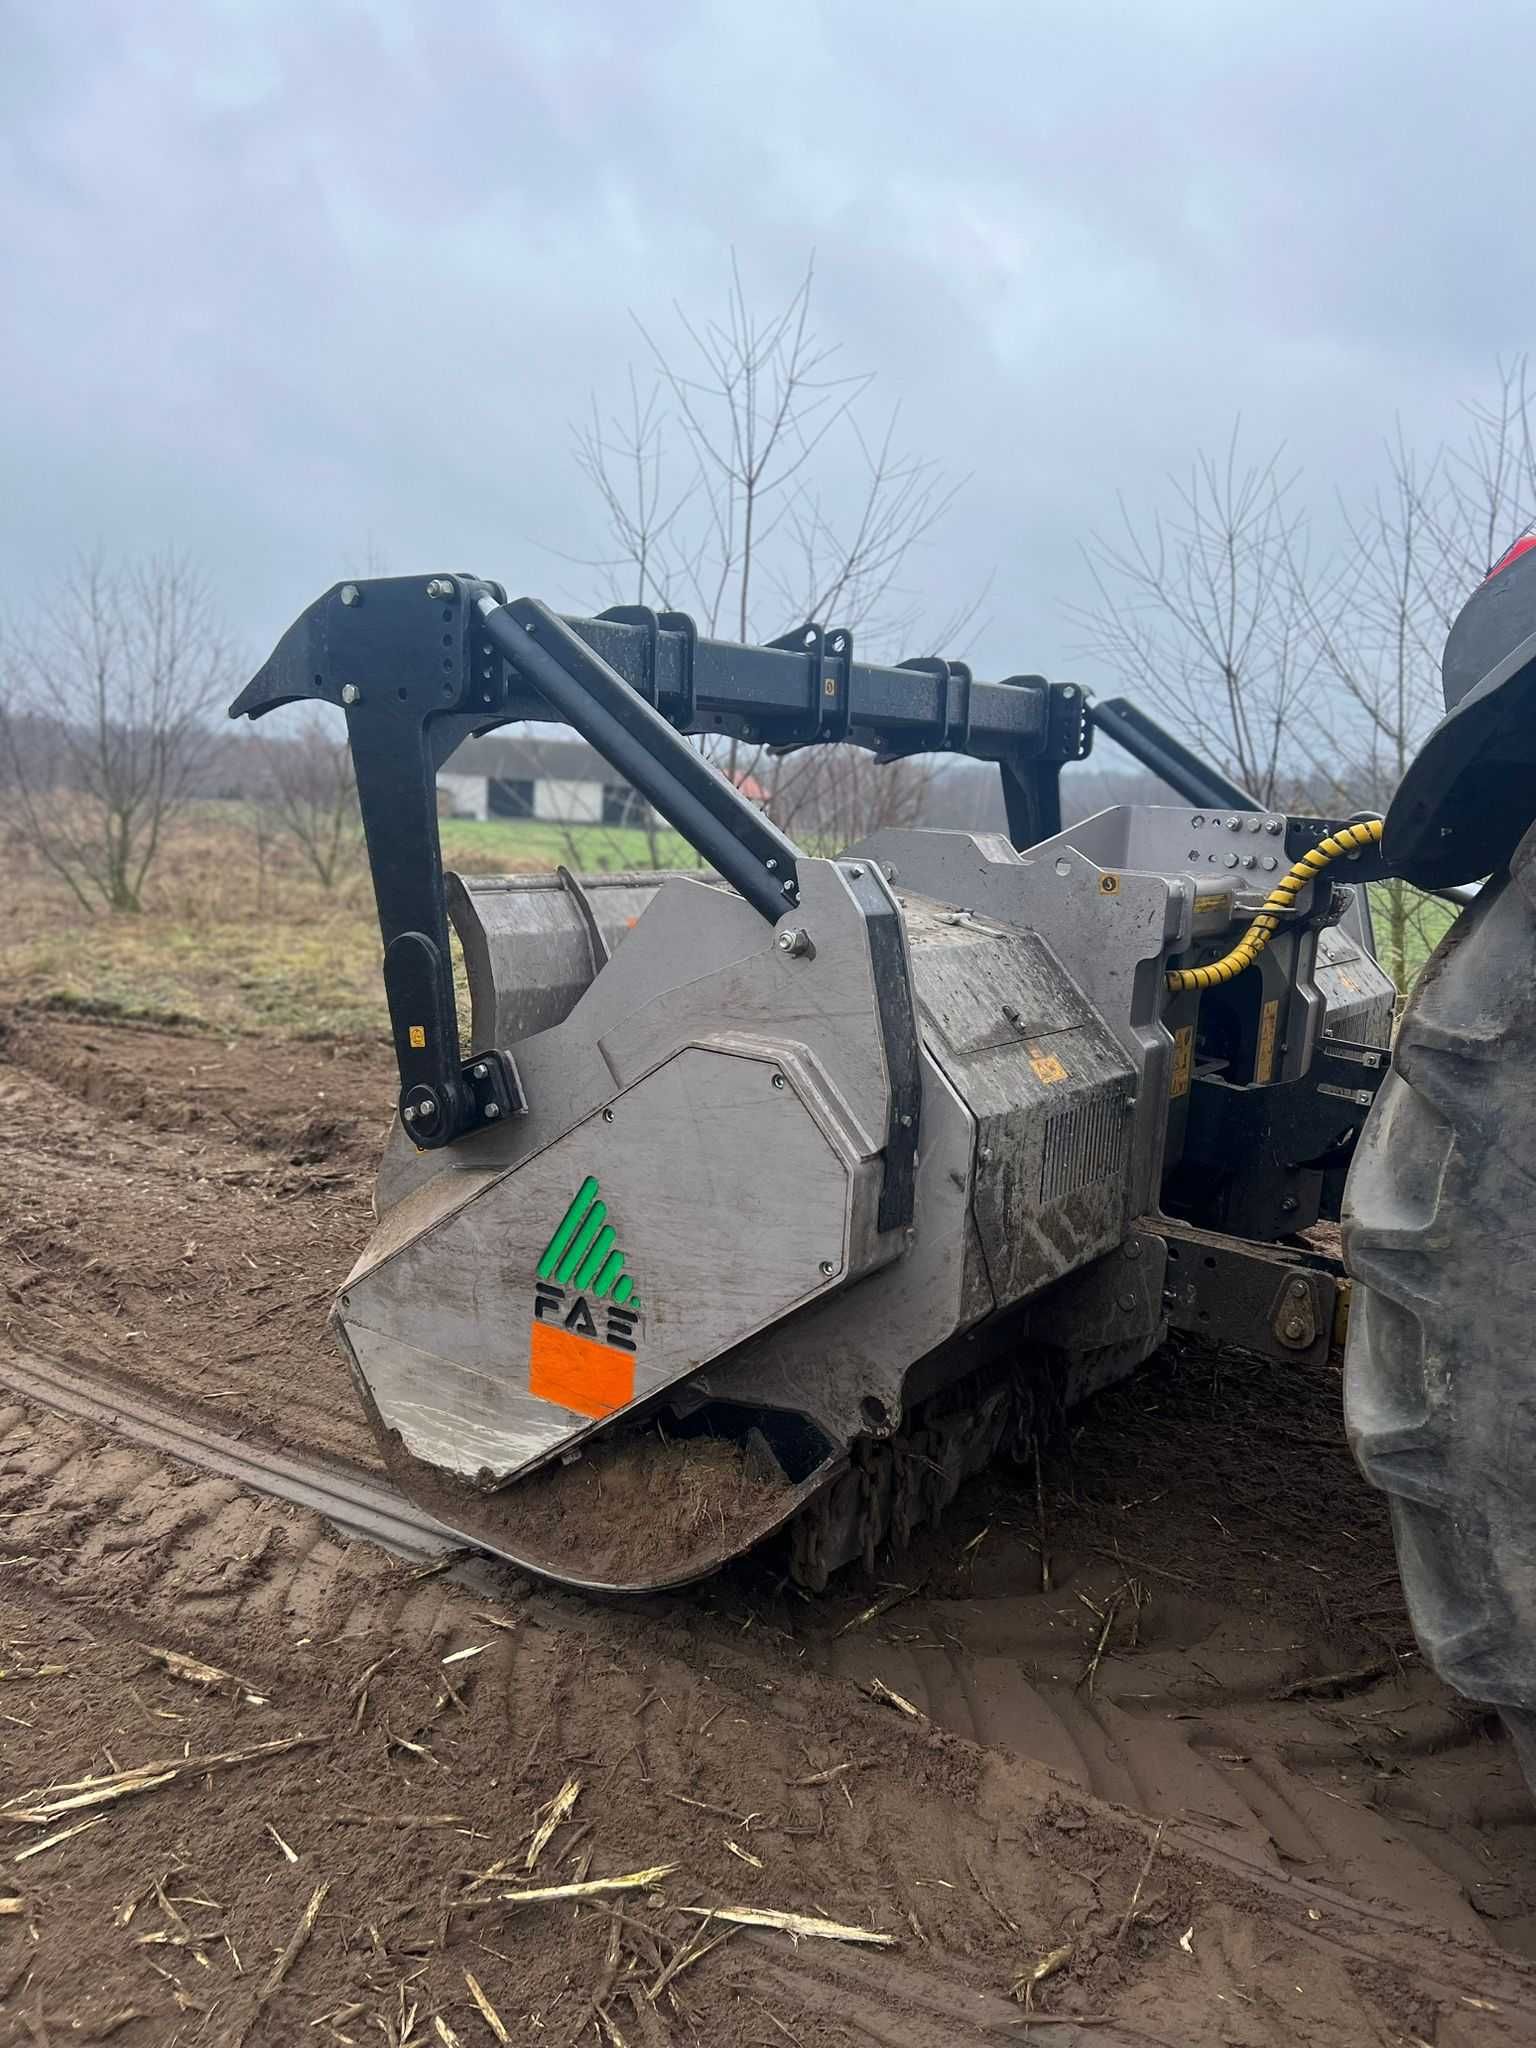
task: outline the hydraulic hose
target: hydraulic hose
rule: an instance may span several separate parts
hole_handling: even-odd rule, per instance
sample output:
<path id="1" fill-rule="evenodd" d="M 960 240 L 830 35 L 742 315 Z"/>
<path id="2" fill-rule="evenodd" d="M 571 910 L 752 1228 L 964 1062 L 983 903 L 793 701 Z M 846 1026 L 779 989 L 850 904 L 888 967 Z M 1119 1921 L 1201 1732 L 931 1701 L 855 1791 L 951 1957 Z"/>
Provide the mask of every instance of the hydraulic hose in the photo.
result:
<path id="1" fill-rule="evenodd" d="M 1166 977 L 1167 990 L 1174 994 L 1206 989 L 1230 981 L 1254 963 L 1280 927 L 1281 916 L 1294 909 L 1297 895 L 1335 860 L 1382 840 L 1383 820 L 1371 820 L 1343 828 L 1301 857 L 1271 891 L 1253 922 L 1229 953 L 1207 966 L 1169 971 Z"/>

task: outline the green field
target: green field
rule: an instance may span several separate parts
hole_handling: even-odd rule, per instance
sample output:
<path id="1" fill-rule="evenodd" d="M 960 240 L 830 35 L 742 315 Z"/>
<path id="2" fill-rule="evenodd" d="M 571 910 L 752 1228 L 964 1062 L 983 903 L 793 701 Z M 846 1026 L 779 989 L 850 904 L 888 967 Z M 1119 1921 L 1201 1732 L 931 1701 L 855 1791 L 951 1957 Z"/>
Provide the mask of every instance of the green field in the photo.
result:
<path id="1" fill-rule="evenodd" d="M 1458 914 L 1454 906 L 1402 883 L 1388 882 L 1370 885 L 1370 896 L 1377 957 L 1404 994 Z"/>
<path id="2" fill-rule="evenodd" d="M 473 873 L 533 872 L 563 865 L 576 871 L 597 873 L 659 868 L 699 868 L 700 858 L 681 836 L 664 826 L 651 833 L 637 827 L 553 824 L 535 821 L 475 820 L 444 818 L 440 825 L 444 865 Z"/>
<path id="3" fill-rule="evenodd" d="M 361 850 L 335 889 L 322 890 L 291 844 L 262 838 L 242 806 L 203 805 L 182 824 L 155 870 L 141 916 L 87 915 L 20 843 L 9 850 L 7 920 L 0 938 L 0 1000 L 38 1002 L 86 1012 L 292 1036 L 381 1037 L 387 1029 L 372 892 Z M 669 830 L 443 820 L 444 865 L 477 874 L 546 872 L 561 864 L 586 873 L 700 865 L 690 847 Z M 1401 986 L 1412 980 L 1455 915 L 1451 907 L 1394 883 L 1371 888 L 1378 956 Z"/>

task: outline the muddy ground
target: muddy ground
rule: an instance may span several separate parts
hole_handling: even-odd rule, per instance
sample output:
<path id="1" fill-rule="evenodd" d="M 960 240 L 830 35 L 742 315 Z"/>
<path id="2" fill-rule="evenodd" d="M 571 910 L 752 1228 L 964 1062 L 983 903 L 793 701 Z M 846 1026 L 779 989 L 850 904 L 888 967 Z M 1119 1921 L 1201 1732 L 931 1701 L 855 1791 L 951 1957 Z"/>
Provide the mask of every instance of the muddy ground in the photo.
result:
<path id="1" fill-rule="evenodd" d="M 963 1492 L 938 1539 L 807 1600 L 764 1558 L 668 1600 L 599 1607 L 475 1566 L 426 1578 L 308 1518 L 16 1402 L 0 1412 L 0 2042 L 494 2042 L 533 2042 L 894 2043 L 1445 2044 L 1536 2040 L 1536 1818 L 1497 1728 L 1419 1669 L 1397 1594 L 1385 1517 L 1340 1445 L 1337 1377 L 1187 1351 L 1085 1408 L 1049 1462 L 1042 1527 L 1031 1474 L 1001 1467 Z M 361 1241 L 392 1076 L 378 1054 L 18 1015 L 0 1044 L 0 1096 L 11 1141 L 0 1211 L 0 1343 L 130 1379 L 223 1429 L 379 1469 L 323 1326 L 331 1292 Z M 870 1947 L 744 1929 L 700 1955 L 725 1927 L 689 1907 L 792 1908 L 893 1937 Z M 500 1892 L 663 1865 L 668 1876 L 590 1904 L 517 1905 Z M 111 1803 L 63 1808 L 44 1788 L 154 1762 L 164 1767 Z M 527 1870 L 540 1812 L 574 1781 L 569 1807 Z M 231 1674 L 204 1686 L 165 1669 L 169 1649 Z"/>

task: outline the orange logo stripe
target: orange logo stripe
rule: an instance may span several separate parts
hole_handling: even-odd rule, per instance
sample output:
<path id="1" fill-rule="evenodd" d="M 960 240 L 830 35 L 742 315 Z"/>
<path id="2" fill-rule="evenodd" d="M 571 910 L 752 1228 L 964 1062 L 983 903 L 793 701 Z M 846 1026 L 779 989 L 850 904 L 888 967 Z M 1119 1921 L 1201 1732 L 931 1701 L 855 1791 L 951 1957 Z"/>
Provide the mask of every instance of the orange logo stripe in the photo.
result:
<path id="1" fill-rule="evenodd" d="M 530 1325 L 530 1392 L 536 1397 L 593 1419 L 601 1419 L 629 1403 L 634 1397 L 635 1355 L 575 1334 L 540 1318 Z"/>

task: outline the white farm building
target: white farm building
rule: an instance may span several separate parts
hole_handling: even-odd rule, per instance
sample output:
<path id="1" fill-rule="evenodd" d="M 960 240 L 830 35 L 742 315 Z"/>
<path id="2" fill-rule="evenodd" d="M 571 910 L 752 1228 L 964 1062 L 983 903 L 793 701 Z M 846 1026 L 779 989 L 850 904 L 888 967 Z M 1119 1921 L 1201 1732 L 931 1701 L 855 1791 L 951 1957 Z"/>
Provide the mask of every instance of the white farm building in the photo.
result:
<path id="1" fill-rule="evenodd" d="M 647 810 L 643 800 L 593 749 L 581 741 L 497 736 L 466 741 L 437 775 L 440 808 L 449 815 L 475 819 L 533 820 L 564 825 L 625 825 L 645 822 Z"/>

